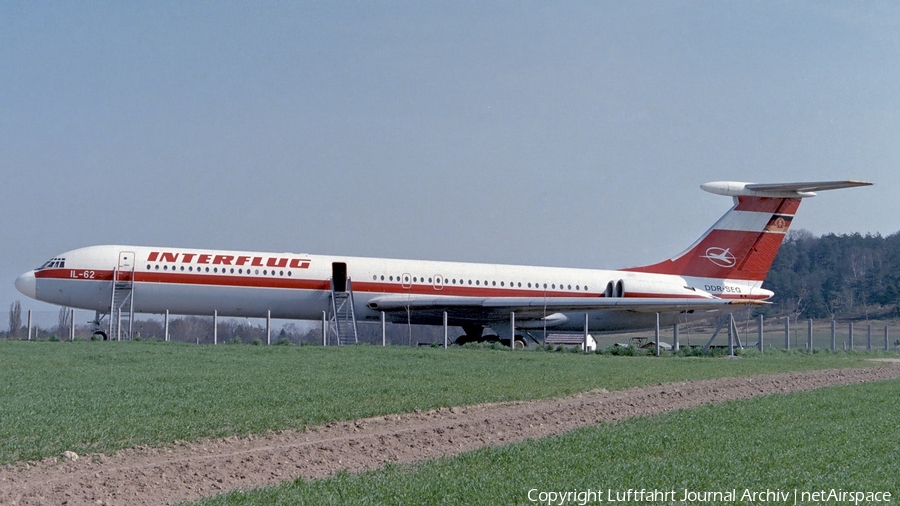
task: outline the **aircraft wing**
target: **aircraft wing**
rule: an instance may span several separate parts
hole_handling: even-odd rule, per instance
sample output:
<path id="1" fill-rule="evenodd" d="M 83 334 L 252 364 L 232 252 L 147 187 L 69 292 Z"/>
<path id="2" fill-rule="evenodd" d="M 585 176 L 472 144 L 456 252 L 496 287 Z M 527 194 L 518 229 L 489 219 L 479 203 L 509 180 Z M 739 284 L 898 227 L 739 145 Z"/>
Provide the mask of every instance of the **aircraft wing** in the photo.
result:
<path id="1" fill-rule="evenodd" d="M 437 316 L 446 311 L 454 317 L 502 321 L 508 320 L 511 312 L 515 312 L 517 320 L 532 319 L 540 319 L 555 313 L 591 312 L 596 311 L 627 311 L 647 313 L 666 312 L 679 312 L 695 310 L 721 310 L 730 306 L 767 305 L 768 302 L 753 300 L 732 300 L 713 298 L 605 298 L 564 297 L 536 298 L 488 297 L 484 298 L 445 296 L 428 296 L 418 295 L 400 296 L 393 295 L 374 298 L 367 303 L 370 309 L 392 313 L 408 312 L 412 316 Z"/>

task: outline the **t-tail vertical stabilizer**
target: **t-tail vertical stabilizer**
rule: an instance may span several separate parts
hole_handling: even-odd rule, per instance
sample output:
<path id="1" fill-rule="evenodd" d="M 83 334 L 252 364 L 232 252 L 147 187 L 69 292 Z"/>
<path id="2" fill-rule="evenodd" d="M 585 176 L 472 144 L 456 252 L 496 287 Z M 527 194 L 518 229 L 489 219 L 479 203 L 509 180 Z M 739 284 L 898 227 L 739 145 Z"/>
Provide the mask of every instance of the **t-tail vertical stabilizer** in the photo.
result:
<path id="1" fill-rule="evenodd" d="M 675 257 L 653 265 L 623 269 L 627 271 L 676 275 L 690 277 L 727 279 L 760 282 L 764 280 L 788 230 L 802 199 L 815 196 L 817 191 L 872 185 L 867 182 L 849 180 L 817 182 L 764 184 L 720 181 L 703 184 L 700 188 L 711 193 L 733 197 L 735 204 L 702 237 L 683 253 Z"/>

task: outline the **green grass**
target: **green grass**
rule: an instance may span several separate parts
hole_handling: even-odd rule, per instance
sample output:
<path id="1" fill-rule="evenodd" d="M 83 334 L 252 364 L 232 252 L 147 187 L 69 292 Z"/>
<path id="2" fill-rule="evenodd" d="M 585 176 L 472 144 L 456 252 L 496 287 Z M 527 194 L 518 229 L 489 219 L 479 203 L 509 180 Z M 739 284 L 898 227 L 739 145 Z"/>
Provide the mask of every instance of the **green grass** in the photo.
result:
<path id="1" fill-rule="evenodd" d="M 483 402 L 554 397 L 597 388 L 617 389 L 652 383 L 821 368 L 870 365 L 863 354 L 751 354 L 742 359 L 625 357 L 504 350 L 379 347 L 200 346 L 157 342 L 40 342 L 0 341 L 0 464 L 37 459 L 70 450 L 77 453 L 108 452 L 136 445 L 162 445 L 173 441 L 262 432 L 357 418 Z"/>
<path id="2" fill-rule="evenodd" d="M 200 505 L 315 504 L 530 504 L 528 491 L 600 491 L 604 503 L 629 489 L 674 491 L 674 501 L 633 501 L 628 504 L 678 502 L 686 489 L 696 492 L 737 490 L 737 504 L 758 504 L 766 501 L 740 501 L 745 490 L 797 493 L 835 490 L 892 493 L 892 503 L 900 494 L 900 454 L 895 433 L 900 421 L 900 380 L 871 384 L 828 388 L 815 391 L 737 401 L 576 430 L 560 436 L 471 452 L 462 455 L 408 466 L 392 466 L 358 475 L 344 474 L 324 480 L 298 480 L 279 487 L 229 494 L 201 501 Z M 798 495 L 798 504 L 821 503 L 804 496 Z M 697 501 L 705 504 L 728 503 L 732 501 Z M 787 501 L 773 501 L 776 505 L 793 503 L 793 496 Z"/>

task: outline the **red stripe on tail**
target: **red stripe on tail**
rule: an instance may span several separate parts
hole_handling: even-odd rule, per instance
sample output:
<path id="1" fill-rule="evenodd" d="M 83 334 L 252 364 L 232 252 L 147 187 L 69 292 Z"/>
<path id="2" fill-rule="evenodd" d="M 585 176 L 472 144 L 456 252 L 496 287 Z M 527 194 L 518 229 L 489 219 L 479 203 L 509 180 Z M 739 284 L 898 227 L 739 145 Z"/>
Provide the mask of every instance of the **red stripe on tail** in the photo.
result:
<path id="1" fill-rule="evenodd" d="M 667 274 L 695 277 L 763 281 L 780 247 L 800 202 L 798 198 L 739 197 L 735 206 L 731 209 L 686 252 L 674 258 L 653 265 L 624 269 L 626 271 Z"/>

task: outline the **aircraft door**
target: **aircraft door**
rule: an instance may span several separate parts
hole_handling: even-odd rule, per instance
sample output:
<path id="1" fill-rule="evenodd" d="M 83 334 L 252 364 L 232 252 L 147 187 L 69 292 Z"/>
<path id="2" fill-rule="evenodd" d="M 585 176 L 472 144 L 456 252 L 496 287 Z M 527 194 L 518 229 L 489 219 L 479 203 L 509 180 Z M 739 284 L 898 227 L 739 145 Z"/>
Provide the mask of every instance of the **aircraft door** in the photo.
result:
<path id="1" fill-rule="evenodd" d="M 119 253 L 117 268 L 118 280 L 130 280 L 133 272 L 135 264 L 134 262 L 135 256 L 134 252 L 123 251 Z"/>
<path id="2" fill-rule="evenodd" d="M 334 292 L 347 292 L 347 264 L 343 262 L 332 262 L 332 284 Z"/>

